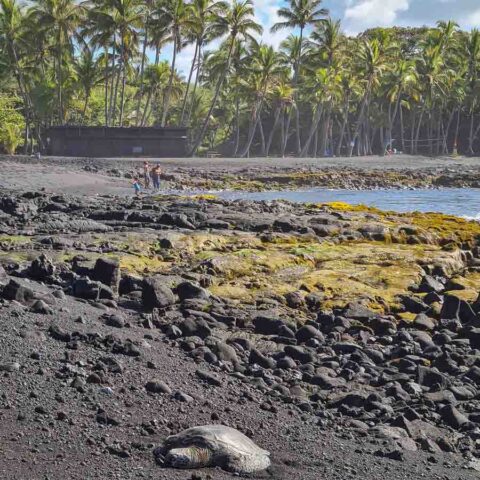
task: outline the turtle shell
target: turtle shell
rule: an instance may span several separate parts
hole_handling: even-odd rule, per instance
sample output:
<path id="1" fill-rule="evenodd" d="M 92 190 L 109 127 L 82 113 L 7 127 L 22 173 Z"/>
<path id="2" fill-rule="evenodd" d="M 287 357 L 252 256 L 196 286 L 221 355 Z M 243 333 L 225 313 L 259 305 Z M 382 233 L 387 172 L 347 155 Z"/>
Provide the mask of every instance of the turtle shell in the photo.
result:
<path id="1" fill-rule="evenodd" d="M 190 428 L 167 438 L 165 444 L 166 449 L 189 447 L 195 447 L 203 449 L 207 449 L 211 452 L 214 465 L 217 464 L 231 465 L 233 469 L 244 470 L 251 470 L 250 466 L 261 465 L 265 468 L 269 463 L 269 452 L 259 447 L 250 439 L 242 433 L 233 428 L 222 425 L 207 425 Z"/>

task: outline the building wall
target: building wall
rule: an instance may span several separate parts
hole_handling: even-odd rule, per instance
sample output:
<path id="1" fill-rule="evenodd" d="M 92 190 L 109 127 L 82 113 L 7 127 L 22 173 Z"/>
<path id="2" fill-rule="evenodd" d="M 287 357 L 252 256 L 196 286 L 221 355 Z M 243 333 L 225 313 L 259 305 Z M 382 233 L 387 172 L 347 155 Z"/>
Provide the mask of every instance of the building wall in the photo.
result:
<path id="1" fill-rule="evenodd" d="M 181 157 L 186 155 L 186 136 L 187 130 L 183 128 L 119 128 L 89 127 L 54 127 L 48 130 L 46 137 L 47 153 L 56 156 L 105 157 L 145 156 L 150 157 Z"/>

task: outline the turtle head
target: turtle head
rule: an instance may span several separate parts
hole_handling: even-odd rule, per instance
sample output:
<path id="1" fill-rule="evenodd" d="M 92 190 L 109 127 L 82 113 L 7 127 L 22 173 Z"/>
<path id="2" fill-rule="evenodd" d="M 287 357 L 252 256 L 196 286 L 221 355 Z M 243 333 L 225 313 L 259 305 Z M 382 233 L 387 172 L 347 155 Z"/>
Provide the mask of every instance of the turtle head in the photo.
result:
<path id="1" fill-rule="evenodd" d="M 209 466 L 211 455 L 210 450 L 194 447 L 188 447 L 186 448 L 175 448 L 170 450 L 167 454 L 165 460 L 165 464 L 174 468 L 180 468 L 189 469 Z"/>

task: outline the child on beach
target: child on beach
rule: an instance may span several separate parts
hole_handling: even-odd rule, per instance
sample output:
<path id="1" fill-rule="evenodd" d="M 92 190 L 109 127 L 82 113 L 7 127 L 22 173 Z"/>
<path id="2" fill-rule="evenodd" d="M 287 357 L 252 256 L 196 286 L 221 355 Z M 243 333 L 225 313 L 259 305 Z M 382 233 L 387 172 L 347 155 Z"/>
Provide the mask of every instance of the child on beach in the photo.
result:
<path id="1" fill-rule="evenodd" d="M 133 181 L 133 186 L 135 193 L 136 196 L 139 196 L 141 192 L 141 185 L 138 178 L 134 178 Z"/>

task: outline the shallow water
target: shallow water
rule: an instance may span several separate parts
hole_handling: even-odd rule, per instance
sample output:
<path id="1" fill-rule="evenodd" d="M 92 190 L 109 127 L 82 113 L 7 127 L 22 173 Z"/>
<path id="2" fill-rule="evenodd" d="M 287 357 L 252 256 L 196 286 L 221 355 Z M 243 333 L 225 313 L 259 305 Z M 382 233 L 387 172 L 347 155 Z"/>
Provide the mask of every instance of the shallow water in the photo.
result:
<path id="1" fill-rule="evenodd" d="M 341 201 L 353 204 L 363 204 L 385 210 L 390 210 L 400 212 L 418 211 L 423 212 L 438 212 L 476 219 L 480 220 L 480 189 L 464 188 L 404 190 L 360 190 L 356 191 L 339 189 L 329 189 L 320 188 L 307 190 L 285 191 L 250 192 L 217 192 L 216 195 L 222 198 L 230 200 L 240 199 L 259 200 L 271 200 L 282 199 L 297 202 L 308 202 L 317 203 Z"/>

